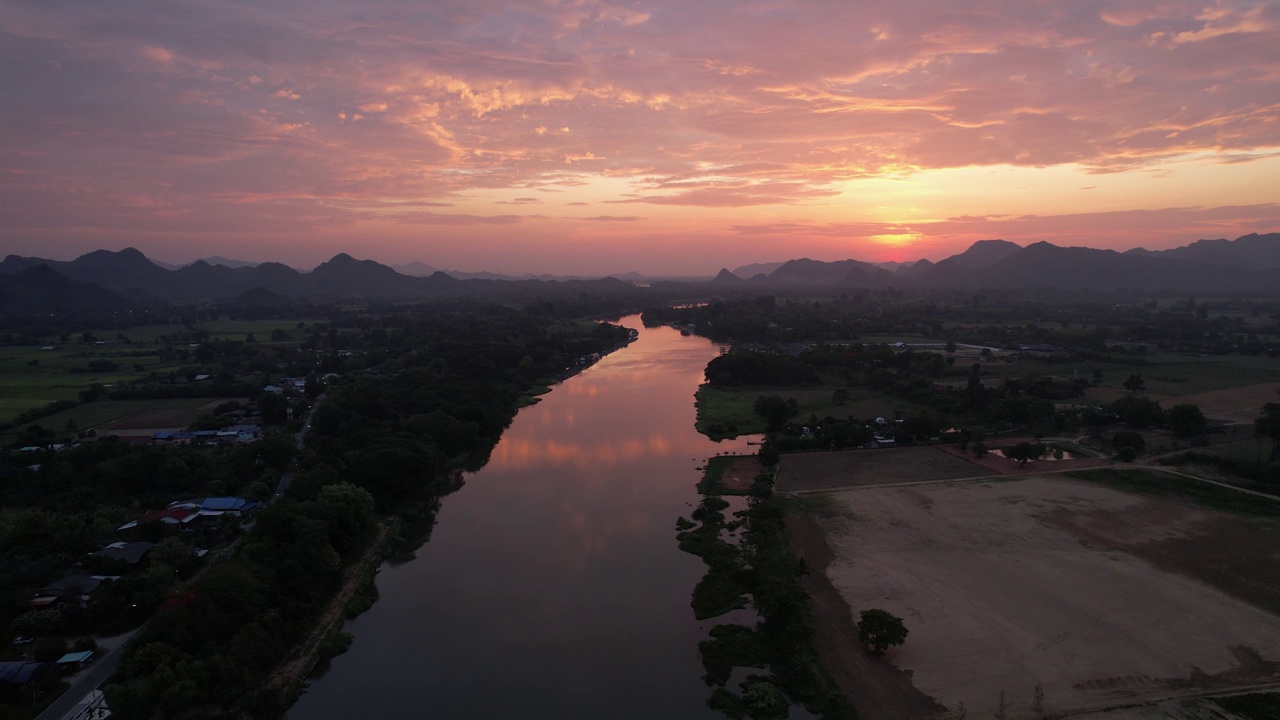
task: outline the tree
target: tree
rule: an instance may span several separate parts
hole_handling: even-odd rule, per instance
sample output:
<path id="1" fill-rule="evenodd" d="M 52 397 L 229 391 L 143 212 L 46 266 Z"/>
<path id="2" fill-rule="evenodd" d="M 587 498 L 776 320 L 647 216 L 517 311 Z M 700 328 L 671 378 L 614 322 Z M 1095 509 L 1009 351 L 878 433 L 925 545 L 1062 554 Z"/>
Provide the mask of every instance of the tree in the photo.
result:
<path id="1" fill-rule="evenodd" d="M 330 545 L 341 554 L 353 550 L 373 527 L 375 502 L 373 497 L 365 490 L 350 483 L 343 482 L 323 487 L 315 500 L 307 504 L 308 515 L 326 522 Z"/>
<path id="2" fill-rule="evenodd" d="M 1145 388 L 1145 383 L 1141 374 L 1132 374 L 1124 381 L 1123 385 L 1125 389 L 1132 393 L 1137 393 Z"/>
<path id="3" fill-rule="evenodd" d="M 1139 452 L 1145 448 L 1145 439 L 1143 435 L 1137 432 L 1131 431 L 1118 431 L 1113 435 L 1112 444 L 1117 450 L 1127 447 Z"/>
<path id="4" fill-rule="evenodd" d="M 178 537 L 171 537 L 166 539 L 150 551 L 148 558 L 151 573 L 157 577 L 161 577 L 167 580 L 172 580 L 185 575 L 194 567 L 197 561 L 192 548 L 186 541 Z"/>
<path id="5" fill-rule="evenodd" d="M 1111 408 L 1112 412 L 1124 419 L 1127 424 L 1135 428 L 1140 428 L 1160 422 L 1163 418 L 1163 412 L 1158 402 L 1144 396 L 1124 396 L 1112 403 Z"/>
<path id="6" fill-rule="evenodd" d="M 790 706 L 790 702 L 785 693 L 776 685 L 770 681 L 753 677 L 743 684 L 744 691 L 742 697 L 744 708 L 753 720 L 763 720 L 787 718 Z"/>
<path id="7" fill-rule="evenodd" d="M 849 391 L 844 388 L 838 388 L 833 392 L 832 399 L 833 404 L 838 405 L 844 405 L 849 400 Z"/>
<path id="8" fill-rule="evenodd" d="M 1021 442 L 1004 450 L 1005 456 L 1009 459 L 1017 461 L 1021 465 L 1025 465 L 1026 462 L 1042 457 L 1045 453 L 1046 449 L 1045 445 L 1039 443 Z"/>
<path id="9" fill-rule="evenodd" d="M 1272 457 L 1276 456 L 1276 448 L 1280 446 L 1280 403 L 1267 403 L 1263 406 L 1261 416 L 1255 420 L 1255 436 L 1259 442 L 1259 461 L 1260 457 L 1262 440 L 1269 438 L 1273 444 Z"/>
<path id="10" fill-rule="evenodd" d="M 953 341 L 948 341 L 945 345 L 945 349 L 946 353 L 950 354 L 954 354 L 957 349 L 956 343 Z"/>
<path id="11" fill-rule="evenodd" d="M 779 396 L 758 396 L 754 404 L 754 411 L 766 420 L 767 429 L 771 432 L 781 431 L 786 425 L 788 419 L 796 414 L 796 405 L 788 402 Z"/>
<path id="12" fill-rule="evenodd" d="M 1196 404 L 1180 404 L 1169 408 L 1165 413 L 1165 420 L 1174 434 L 1180 437 L 1188 437 L 1203 434 L 1207 426 L 1207 421 L 1201 409 Z"/>
<path id="13" fill-rule="evenodd" d="M 908 634 L 903 619 L 881 609 L 872 609 L 860 612 L 859 626 L 859 641 L 870 647 L 878 654 L 882 654 L 891 646 L 903 644 Z"/>

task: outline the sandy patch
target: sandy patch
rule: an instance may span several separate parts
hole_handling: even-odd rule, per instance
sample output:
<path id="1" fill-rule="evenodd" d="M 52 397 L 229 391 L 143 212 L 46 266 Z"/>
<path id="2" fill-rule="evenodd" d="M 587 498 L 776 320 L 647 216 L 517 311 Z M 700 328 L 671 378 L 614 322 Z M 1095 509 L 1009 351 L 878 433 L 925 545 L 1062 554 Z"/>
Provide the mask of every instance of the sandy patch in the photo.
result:
<path id="1" fill-rule="evenodd" d="M 910 632 L 906 646 L 890 651 L 886 659 L 908 674 L 917 690 L 954 710 L 962 701 L 972 718 L 995 715 L 1003 691 L 1005 718 L 1040 718 L 1033 706 L 1036 684 L 1044 690 L 1043 712 L 1056 714 L 1114 707 L 1182 693 L 1275 681 L 1280 664 L 1280 618 L 1223 589 L 1245 575 L 1280 584 L 1280 559 L 1264 551 L 1226 577 L 1211 578 L 1213 557 L 1183 562 L 1197 544 L 1213 545 L 1215 529 L 1251 529 L 1264 540 L 1276 530 L 1170 501 L 1156 501 L 1078 480 L 1030 478 L 998 482 L 853 489 L 833 494 L 852 518 L 819 520 L 833 554 L 827 575 L 848 605 L 843 618 L 820 616 L 819 634 L 847 623 L 861 610 L 878 606 L 905 618 Z M 861 714 L 868 720 L 903 716 L 873 708 Z M 1224 554 L 1240 555 L 1239 548 L 1226 547 Z M 1114 520 L 1133 518 L 1121 528 Z"/>
<path id="2" fill-rule="evenodd" d="M 782 491 L 802 491 L 886 484 L 901 482 L 939 480 L 981 476 L 991 474 L 987 469 L 958 455 L 953 455 L 943 450 L 943 446 L 913 446 L 913 447 L 784 454 L 779 464 L 776 487 Z"/>

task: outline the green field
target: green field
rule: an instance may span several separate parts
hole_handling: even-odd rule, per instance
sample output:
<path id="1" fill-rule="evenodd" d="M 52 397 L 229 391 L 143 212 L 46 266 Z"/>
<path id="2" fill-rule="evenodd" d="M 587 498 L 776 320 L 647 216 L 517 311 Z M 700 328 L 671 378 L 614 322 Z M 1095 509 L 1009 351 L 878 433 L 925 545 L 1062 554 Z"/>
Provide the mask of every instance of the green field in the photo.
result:
<path id="1" fill-rule="evenodd" d="M 754 404 L 757 397 L 777 395 L 785 399 L 796 398 L 799 411 L 794 419 L 802 423 L 812 416 L 823 417 L 869 419 L 879 417 L 893 418 L 909 416 L 926 410 L 922 407 L 901 399 L 857 389 L 849 389 L 849 399 L 843 404 L 835 404 L 831 398 L 838 386 L 828 385 L 806 388 L 763 386 L 723 388 L 703 384 L 696 393 L 697 419 L 696 426 L 699 432 L 714 438 L 766 432 L 765 419 L 754 412 Z M 722 432 L 713 432 L 718 427 Z"/>
<path id="2" fill-rule="evenodd" d="M 1049 365 L 1060 374 L 1070 374 L 1071 370 L 1078 367 L 1082 376 L 1091 377 L 1092 369 L 1097 368 L 1103 370 L 1103 385 L 1119 389 L 1130 374 L 1139 374 L 1143 377 L 1146 394 L 1174 397 L 1271 382 L 1280 381 L 1280 361 L 1266 356 L 1245 356 L 1241 355 L 1196 357 L 1185 355 L 1161 353 L 1135 356 L 1146 361 L 1146 365 L 1128 365 L 1112 363 L 1092 363 L 1085 361 L 1069 365 Z"/>
<path id="3" fill-rule="evenodd" d="M 53 401 L 78 399 L 80 393 L 97 382 L 107 387 L 130 380 L 152 371 L 167 371 L 178 364 L 162 364 L 154 346 L 148 348 L 132 345 L 83 346 L 79 345 L 56 345 L 57 350 L 41 351 L 38 346 L 0 347 L 0 422 L 8 421 L 24 410 L 41 407 Z M 93 360 L 107 360 L 119 366 L 118 370 L 92 372 L 84 371 Z M 138 371 L 135 365 L 143 365 L 144 371 Z"/>
<path id="4" fill-rule="evenodd" d="M 161 350 L 188 350 L 199 344 L 192 332 L 205 330 L 213 340 L 245 340 L 250 333 L 262 346 L 295 346 L 309 334 L 309 329 L 297 330 L 297 321 L 285 320 L 252 321 L 246 320 L 218 320 L 187 326 L 179 324 L 142 326 L 120 331 L 89 330 L 102 345 L 82 341 L 81 333 L 39 338 L 36 344 L 0 347 L 0 422 L 11 422 L 20 412 L 43 407 L 54 401 L 78 399 L 81 392 L 98 383 L 107 388 L 156 373 L 163 374 L 198 363 L 177 359 L 161 360 Z M 93 371 L 88 368 L 93 361 L 107 361 L 116 364 L 118 369 Z M 276 329 L 288 333 L 287 339 L 272 342 L 271 335 Z M 48 345 L 54 350 L 40 350 Z"/>
<path id="5" fill-rule="evenodd" d="M 158 400 L 102 400 L 90 403 L 84 403 L 39 419 L 32 422 L 50 430 L 61 431 L 71 426 L 78 431 L 94 429 L 113 423 L 134 414 L 149 411 L 193 411 L 197 408 L 219 401 L 211 398 L 178 398 Z M 194 414 L 191 412 L 177 412 L 178 416 Z M 168 422 L 160 426 L 169 426 Z M 185 425 L 190 423 L 179 423 Z"/>

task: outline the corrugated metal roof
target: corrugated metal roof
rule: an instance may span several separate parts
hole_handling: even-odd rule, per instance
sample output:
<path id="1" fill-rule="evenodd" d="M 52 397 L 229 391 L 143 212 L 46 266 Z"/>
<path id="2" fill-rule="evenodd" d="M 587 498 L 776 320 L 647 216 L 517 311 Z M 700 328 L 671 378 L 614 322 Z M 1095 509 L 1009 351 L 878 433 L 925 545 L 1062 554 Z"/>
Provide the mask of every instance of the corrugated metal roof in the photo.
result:
<path id="1" fill-rule="evenodd" d="M 38 673 L 49 666 L 49 663 L 31 662 L 0 662 L 0 682 L 22 685 L 27 683 Z"/>

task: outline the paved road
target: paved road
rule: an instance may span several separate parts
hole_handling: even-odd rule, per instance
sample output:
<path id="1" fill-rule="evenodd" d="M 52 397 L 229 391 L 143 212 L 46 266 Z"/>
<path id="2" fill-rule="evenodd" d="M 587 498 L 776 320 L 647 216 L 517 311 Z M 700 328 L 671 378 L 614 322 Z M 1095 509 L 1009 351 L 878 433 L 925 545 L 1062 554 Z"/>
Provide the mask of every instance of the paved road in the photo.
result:
<path id="1" fill-rule="evenodd" d="M 315 413 L 325 398 L 325 394 L 319 394 L 306 418 L 301 429 L 296 436 L 296 450 L 302 450 L 305 444 L 305 439 L 311 428 L 311 423 Z M 279 500 L 287 491 L 296 471 L 296 459 L 289 466 L 281 477 L 274 495 L 268 500 L 268 504 Z"/>
<path id="2" fill-rule="evenodd" d="M 88 670 L 78 676 L 67 691 L 36 717 L 36 720 L 64 720 L 73 709 L 93 691 L 105 683 L 118 668 L 134 638 L 145 630 L 159 615 L 153 615 L 150 619 L 128 634 L 120 644 L 104 653 L 89 666 Z M 324 398 L 323 394 L 317 398 L 296 437 L 296 447 L 301 450 L 311 426 L 311 420 Z M 268 502 L 273 502 L 284 495 L 293 476 L 296 464 L 295 460 L 282 477 L 275 494 Z"/>
<path id="3" fill-rule="evenodd" d="M 119 666 L 127 650 L 132 644 L 133 639 L 149 625 L 154 617 L 128 634 L 125 640 L 94 661 L 85 672 L 78 677 L 71 687 L 35 718 L 38 720 L 64 720 L 87 695 L 106 682 Z"/>

